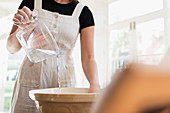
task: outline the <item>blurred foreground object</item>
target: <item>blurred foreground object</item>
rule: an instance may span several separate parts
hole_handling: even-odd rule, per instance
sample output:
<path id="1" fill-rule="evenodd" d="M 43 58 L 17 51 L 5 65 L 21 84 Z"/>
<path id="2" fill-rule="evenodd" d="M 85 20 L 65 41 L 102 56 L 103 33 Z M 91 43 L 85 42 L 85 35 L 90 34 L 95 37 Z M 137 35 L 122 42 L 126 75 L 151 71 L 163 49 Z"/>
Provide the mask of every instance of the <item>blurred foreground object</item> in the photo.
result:
<path id="1" fill-rule="evenodd" d="M 168 71 L 168 68 L 164 68 L 164 66 L 156 66 L 140 64 L 131 64 L 124 70 L 116 75 L 117 78 L 113 80 L 111 84 L 107 87 L 103 95 L 99 100 L 98 105 L 95 106 L 93 111 L 91 112 L 94 113 L 170 113 L 169 107 L 170 105 L 170 68 Z"/>

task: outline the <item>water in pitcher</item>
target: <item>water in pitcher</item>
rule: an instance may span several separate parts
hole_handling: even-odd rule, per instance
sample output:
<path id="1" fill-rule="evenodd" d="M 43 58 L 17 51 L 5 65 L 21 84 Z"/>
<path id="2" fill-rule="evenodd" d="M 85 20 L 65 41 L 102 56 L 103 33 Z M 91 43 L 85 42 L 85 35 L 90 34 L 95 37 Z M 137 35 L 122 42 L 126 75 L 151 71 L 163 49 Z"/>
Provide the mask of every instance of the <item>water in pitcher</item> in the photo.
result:
<path id="1" fill-rule="evenodd" d="M 46 24 L 37 20 L 33 23 L 32 23 L 17 33 L 17 38 L 22 46 L 31 62 L 36 62 L 34 63 L 40 62 L 48 58 L 53 56 L 57 56 L 58 54 L 58 47 L 52 34 L 46 25 Z"/>

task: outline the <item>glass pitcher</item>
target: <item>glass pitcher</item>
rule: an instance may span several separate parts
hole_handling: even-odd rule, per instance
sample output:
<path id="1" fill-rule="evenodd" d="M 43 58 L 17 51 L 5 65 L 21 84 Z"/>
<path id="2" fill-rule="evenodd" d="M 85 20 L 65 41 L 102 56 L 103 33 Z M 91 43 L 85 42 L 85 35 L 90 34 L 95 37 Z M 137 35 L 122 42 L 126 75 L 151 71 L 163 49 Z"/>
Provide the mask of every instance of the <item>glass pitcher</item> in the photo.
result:
<path id="1" fill-rule="evenodd" d="M 31 62 L 36 62 L 34 63 L 40 62 L 48 58 L 53 56 L 57 56 L 58 54 L 58 47 L 54 38 L 48 27 L 47 28 L 46 24 L 36 19 L 35 20 L 35 21 L 29 25 L 27 26 L 16 34 L 16 36 L 24 50 L 25 50 L 26 54 Z"/>

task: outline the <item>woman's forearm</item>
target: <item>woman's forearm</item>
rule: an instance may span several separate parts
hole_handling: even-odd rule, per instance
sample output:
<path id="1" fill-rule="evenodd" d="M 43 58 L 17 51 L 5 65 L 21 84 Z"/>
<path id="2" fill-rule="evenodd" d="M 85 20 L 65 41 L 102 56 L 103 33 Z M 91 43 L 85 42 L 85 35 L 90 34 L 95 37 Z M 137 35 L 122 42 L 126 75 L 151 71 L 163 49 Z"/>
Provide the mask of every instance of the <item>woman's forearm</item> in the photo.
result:
<path id="1" fill-rule="evenodd" d="M 10 53 L 13 54 L 17 52 L 21 49 L 21 46 L 19 42 L 16 37 L 16 33 L 19 31 L 17 29 L 16 31 L 10 34 L 7 41 L 7 48 Z"/>
<path id="2" fill-rule="evenodd" d="M 98 77 L 97 67 L 96 62 L 94 58 L 94 26 L 91 26 L 87 27 L 81 30 L 80 40 L 81 42 L 81 59 L 84 72 L 88 81 L 89 81 L 90 85 L 90 87 L 88 91 L 89 93 L 93 93 L 98 92 L 99 88 L 100 89 Z"/>
<path id="3" fill-rule="evenodd" d="M 94 58 L 86 58 L 82 59 L 82 64 L 84 72 L 88 81 L 89 81 L 91 87 L 92 86 L 99 86 L 98 75 L 96 62 Z"/>

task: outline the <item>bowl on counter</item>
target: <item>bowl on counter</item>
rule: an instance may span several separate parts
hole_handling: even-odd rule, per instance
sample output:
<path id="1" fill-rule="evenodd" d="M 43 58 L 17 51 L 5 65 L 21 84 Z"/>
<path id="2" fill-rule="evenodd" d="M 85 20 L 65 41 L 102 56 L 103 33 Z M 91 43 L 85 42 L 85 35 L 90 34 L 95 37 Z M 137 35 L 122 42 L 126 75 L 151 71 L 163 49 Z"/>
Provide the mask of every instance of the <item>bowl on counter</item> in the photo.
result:
<path id="1" fill-rule="evenodd" d="M 39 112 L 40 113 L 90 113 L 91 108 L 93 104 L 94 103 L 95 103 L 96 98 L 98 94 L 96 93 L 88 93 L 88 88 L 52 88 L 48 88 L 50 89 L 45 89 L 31 90 L 29 93 L 30 98 L 35 101 L 37 108 Z"/>

